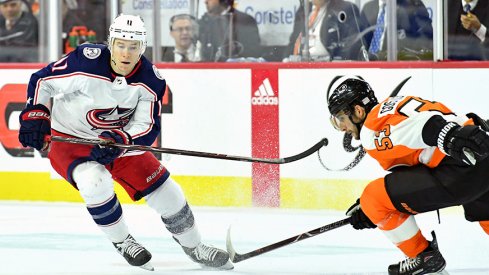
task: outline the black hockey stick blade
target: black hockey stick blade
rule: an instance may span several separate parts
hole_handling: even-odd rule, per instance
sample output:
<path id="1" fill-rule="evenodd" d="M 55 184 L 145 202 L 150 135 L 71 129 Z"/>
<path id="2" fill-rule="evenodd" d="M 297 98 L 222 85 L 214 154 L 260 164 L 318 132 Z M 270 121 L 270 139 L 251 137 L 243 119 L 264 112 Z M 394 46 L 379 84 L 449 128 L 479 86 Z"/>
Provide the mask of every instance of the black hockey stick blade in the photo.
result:
<path id="1" fill-rule="evenodd" d="M 394 89 L 389 96 L 389 97 L 393 97 L 397 96 L 397 95 L 400 91 L 406 82 L 410 79 L 411 79 L 411 76 L 408 77 L 398 84 Z"/>
<path id="2" fill-rule="evenodd" d="M 269 245 L 246 253 L 242 254 L 237 253 L 232 245 L 230 233 L 231 231 L 231 227 L 228 228 L 226 242 L 226 246 L 231 262 L 235 263 L 240 262 L 253 257 L 266 253 L 284 246 L 292 244 L 309 238 L 337 228 L 341 227 L 350 223 L 350 217 L 335 222 L 300 234 L 278 242 Z"/>
<path id="3" fill-rule="evenodd" d="M 308 156 L 319 150 L 322 146 L 327 146 L 328 140 L 324 138 L 310 148 L 303 152 L 296 155 L 284 158 L 269 159 L 263 158 L 256 158 L 241 156 L 236 156 L 224 154 L 203 152 L 168 148 L 156 147 L 140 145 L 129 145 L 114 143 L 110 143 L 97 139 L 90 139 L 74 138 L 55 136 L 51 136 L 51 141 L 79 144 L 89 145 L 112 146 L 128 150 L 151 151 L 149 152 L 172 154 L 189 156 L 237 161 L 276 164 L 283 164 L 293 162 L 299 160 Z"/>

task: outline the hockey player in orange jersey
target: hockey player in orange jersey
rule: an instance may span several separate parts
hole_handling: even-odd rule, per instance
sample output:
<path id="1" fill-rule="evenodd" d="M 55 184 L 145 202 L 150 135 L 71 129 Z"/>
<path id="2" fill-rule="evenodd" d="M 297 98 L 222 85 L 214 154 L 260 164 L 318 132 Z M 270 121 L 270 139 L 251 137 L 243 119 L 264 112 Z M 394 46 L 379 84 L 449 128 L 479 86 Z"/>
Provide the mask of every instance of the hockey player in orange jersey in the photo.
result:
<path id="1" fill-rule="evenodd" d="M 489 176 L 489 138 L 485 122 L 475 115 L 457 115 L 441 103 L 426 100 L 412 96 L 400 96 L 390 97 L 379 103 L 370 85 L 359 76 L 340 76 L 333 79 L 328 89 L 327 100 L 333 126 L 359 140 L 368 154 L 379 162 L 384 169 L 391 172 L 384 177 L 372 181 L 365 188 L 358 201 L 348 209 L 347 215 L 351 216 L 351 224 L 355 229 L 378 228 L 406 255 L 406 259 L 388 267 L 389 274 L 427 274 L 444 272 L 446 262 L 439 250 L 434 232 L 432 232 L 432 241 L 428 241 L 422 234 L 413 215 L 452 206 L 462 205 L 468 221 L 479 223 L 484 231 L 489 235 L 489 185 L 486 180 Z"/>

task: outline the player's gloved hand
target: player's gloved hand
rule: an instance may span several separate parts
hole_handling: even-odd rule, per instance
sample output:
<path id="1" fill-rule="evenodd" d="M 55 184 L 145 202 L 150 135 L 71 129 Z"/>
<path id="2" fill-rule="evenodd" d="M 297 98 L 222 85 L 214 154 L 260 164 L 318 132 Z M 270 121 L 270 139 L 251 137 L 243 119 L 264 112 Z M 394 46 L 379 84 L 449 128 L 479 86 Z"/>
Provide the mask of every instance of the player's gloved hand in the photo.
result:
<path id="1" fill-rule="evenodd" d="M 350 218 L 350 223 L 354 229 L 360 230 L 365 229 L 370 229 L 378 227 L 365 215 L 365 214 L 362 210 L 360 204 L 360 199 L 356 199 L 358 200 L 347 210 L 346 215 L 351 217 Z"/>
<path id="2" fill-rule="evenodd" d="M 118 147 L 110 146 L 96 145 L 92 150 L 90 155 L 93 160 L 103 165 L 106 165 L 111 163 L 117 158 L 127 151 L 126 150 Z M 99 137 L 101 139 L 108 142 L 108 144 L 112 143 L 127 144 L 132 144 L 132 140 L 129 134 L 121 130 L 112 130 L 110 131 L 105 131 L 100 134 Z"/>
<path id="3" fill-rule="evenodd" d="M 45 138 L 51 134 L 50 117 L 50 113 L 49 109 L 45 106 L 41 104 L 35 104 L 37 105 L 28 106 L 22 111 L 19 117 L 20 124 L 19 135 L 19 140 L 21 144 L 25 147 L 29 146 L 38 150 L 47 149 Z"/>
<path id="4" fill-rule="evenodd" d="M 489 156 L 489 135 L 478 126 L 473 125 L 461 126 L 453 122 L 448 122 L 438 136 L 438 147 L 444 152 L 452 157 L 469 165 L 474 165 Z"/>

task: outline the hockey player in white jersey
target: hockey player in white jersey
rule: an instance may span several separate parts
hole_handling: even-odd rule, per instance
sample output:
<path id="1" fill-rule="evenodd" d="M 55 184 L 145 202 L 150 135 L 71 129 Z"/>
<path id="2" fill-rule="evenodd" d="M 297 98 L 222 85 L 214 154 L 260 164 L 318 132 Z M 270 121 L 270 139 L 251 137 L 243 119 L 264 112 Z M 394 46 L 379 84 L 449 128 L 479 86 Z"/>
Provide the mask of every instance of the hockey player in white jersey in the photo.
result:
<path id="1" fill-rule="evenodd" d="M 29 146 L 39 150 L 49 150 L 48 157 L 54 169 L 78 190 L 95 222 L 129 264 L 151 270 L 151 253 L 132 237 L 124 220 L 122 208 L 114 192 L 113 180 L 119 183 L 134 201 L 144 198 L 149 206 L 158 212 L 166 227 L 191 259 L 205 267 L 220 269 L 233 269 L 227 252 L 203 244 L 191 210 L 179 185 L 173 180 L 165 167 L 151 153 L 135 151 L 127 152 L 119 148 L 72 144 L 48 141 L 50 135 L 91 139 L 98 138 L 124 144 L 152 145 L 160 131 L 161 100 L 166 88 L 166 83 L 155 66 L 143 56 L 146 46 L 146 30 L 140 17 L 120 14 L 114 21 L 109 30 L 108 45 L 83 44 L 66 56 L 33 74 L 29 82 L 26 107 L 20 114 L 19 140 L 23 146 Z"/>

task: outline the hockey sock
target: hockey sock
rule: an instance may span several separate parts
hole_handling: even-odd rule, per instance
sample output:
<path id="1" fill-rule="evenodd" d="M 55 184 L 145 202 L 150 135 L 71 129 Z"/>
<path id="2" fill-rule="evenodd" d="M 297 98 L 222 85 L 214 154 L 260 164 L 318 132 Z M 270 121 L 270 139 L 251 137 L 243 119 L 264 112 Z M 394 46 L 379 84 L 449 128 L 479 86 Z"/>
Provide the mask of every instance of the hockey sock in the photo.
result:
<path id="1" fill-rule="evenodd" d="M 362 193 L 361 201 L 369 202 L 361 206 L 365 214 L 372 220 L 391 242 L 397 246 L 404 254 L 411 258 L 416 256 L 428 247 L 429 243 L 422 235 L 414 217 L 414 216 L 398 211 L 392 203 L 385 188 L 384 179 L 380 178 L 369 183 Z"/>
<path id="2" fill-rule="evenodd" d="M 182 246 L 190 248 L 196 247 L 201 241 L 201 236 L 195 223 L 193 214 L 187 203 L 179 212 L 172 216 L 166 218 L 162 217 L 162 220 L 168 230 L 172 233 L 174 237 Z"/>
<path id="3" fill-rule="evenodd" d="M 106 170 L 104 166 L 94 162 L 85 162 L 77 166 L 73 172 L 73 178 L 77 185 L 79 191 L 86 204 L 88 210 L 95 222 L 112 242 L 122 242 L 129 234 L 127 226 L 123 219 L 122 212 L 122 208 L 114 192 L 111 174 Z"/>
<path id="4" fill-rule="evenodd" d="M 182 246 L 189 247 L 195 247 L 201 242 L 201 236 L 195 223 L 193 214 L 185 198 L 181 187 L 170 177 L 161 186 L 145 197 L 147 204 L 161 215 L 163 222 L 168 230 L 169 230 Z"/>
<path id="5" fill-rule="evenodd" d="M 485 233 L 489 235 L 489 221 L 480 221 L 479 223 L 482 228 L 483 229 Z"/>
<path id="6" fill-rule="evenodd" d="M 113 243 L 123 242 L 129 234 L 127 226 L 123 218 L 122 213 L 122 208 L 118 200 L 116 195 L 114 194 L 112 198 L 100 204 L 94 205 L 88 205 L 87 203 L 87 208 L 92 217 L 95 222 L 99 227 L 107 236 Z"/>

